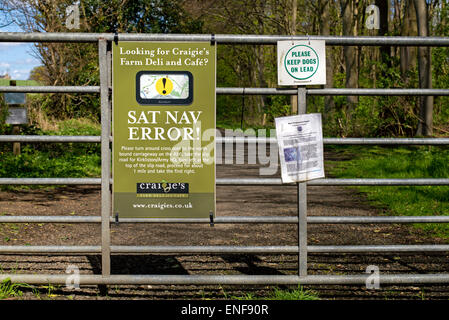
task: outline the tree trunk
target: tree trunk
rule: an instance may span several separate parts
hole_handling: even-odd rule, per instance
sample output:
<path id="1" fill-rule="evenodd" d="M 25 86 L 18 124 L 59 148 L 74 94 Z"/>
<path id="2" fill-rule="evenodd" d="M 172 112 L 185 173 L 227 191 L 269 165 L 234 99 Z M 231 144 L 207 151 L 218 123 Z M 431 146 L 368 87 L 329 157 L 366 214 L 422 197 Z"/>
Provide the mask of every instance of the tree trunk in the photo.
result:
<path id="1" fill-rule="evenodd" d="M 415 8 L 413 0 L 406 0 L 404 8 L 404 15 L 401 34 L 403 36 L 415 36 L 418 34 L 417 29 L 416 15 Z M 408 71 L 413 70 L 416 66 L 417 47 L 400 47 L 400 67 L 402 78 L 407 85 L 408 79 L 407 75 Z"/>
<path id="2" fill-rule="evenodd" d="M 329 22 L 330 18 L 329 11 L 329 0 L 321 0 L 320 3 L 321 14 L 320 21 L 320 34 L 325 36 L 330 34 L 330 26 Z M 328 47 L 326 51 L 326 83 L 325 88 L 333 88 L 333 60 L 331 47 Z M 325 96 L 324 101 L 324 113 L 323 117 L 325 121 L 330 119 L 328 117 L 329 113 L 335 109 L 335 104 L 333 96 Z"/>
<path id="3" fill-rule="evenodd" d="M 345 62 L 346 76 L 346 88 L 358 88 L 358 79 L 357 52 L 356 47 L 352 46 L 344 46 L 343 51 L 344 58 Z M 355 18 L 353 9 L 354 5 L 353 0 L 342 0 L 340 4 L 341 4 L 341 9 L 343 20 L 343 35 L 350 36 L 355 36 L 353 27 Z M 347 115 L 349 116 L 354 109 L 358 102 L 358 96 L 347 96 Z"/>
<path id="4" fill-rule="evenodd" d="M 430 136 L 433 132 L 433 106 L 434 96 L 424 96 L 419 98 L 419 121 L 416 134 L 419 136 Z M 431 52 L 430 47 L 418 47 L 418 59 L 419 81 L 420 88 L 432 88 Z M 428 9 L 425 0 L 414 0 L 416 14 L 418 25 L 418 35 L 422 37 L 429 37 L 428 14 Z"/>
<path id="5" fill-rule="evenodd" d="M 296 35 L 296 31 L 297 11 L 297 0 L 291 0 L 292 2 L 292 16 L 290 28 L 290 35 Z M 291 114 L 296 116 L 298 108 L 297 100 L 297 96 L 293 95 L 291 95 Z"/>
<path id="6" fill-rule="evenodd" d="M 380 27 L 378 31 L 378 35 L 380 36 L 384 36 L 388 35 L 388 18 L 389 14 L 388 7 L 388 1 L 386 0 L 376 0 L 375 3 L 379 8 L 379 12 L 380 18 L 379 16 Z M 385 46 L 381 46 L 380 49 L 381 62 L 386 63 L 390 66 L 391 66 L 389 56 L 390 58 L 390 47 Z"/>
<path id="7" fill-rule="evenodd" d="M 260 87 L 268 87 L 265 75 L 265 50 L 264 46 L 259 46 L 256 50 L 256 56 L 259 84 Z M 258 112 L 259 110 L 258 118 L 258 123 L 262 123 L 264 127 L 266 124 L 267 113 L 266 107 L 268 103 L 268 97 L 264 95 L 260 95 L 258 99 L 259 99 L 259 105 Z M 261 18 L 266 16 L 267 12 L 266 12 L 268 8 L 266 3 L 262 0 L 260 4 L 261 17 L 258 19 L 259 25 L 259 34 L 265 34 L 264 18 Z M 259 122 L 259 115 L 262 115 L 262 120 L 261 118 Z"/>

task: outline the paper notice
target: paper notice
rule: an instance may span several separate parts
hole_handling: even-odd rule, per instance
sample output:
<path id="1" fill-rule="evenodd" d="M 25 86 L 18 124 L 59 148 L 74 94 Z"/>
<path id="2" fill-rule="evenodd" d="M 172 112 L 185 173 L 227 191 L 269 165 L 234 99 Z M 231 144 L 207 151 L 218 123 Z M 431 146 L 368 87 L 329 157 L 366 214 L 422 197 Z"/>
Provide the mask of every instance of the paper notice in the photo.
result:
<path id="1" fill-rule="evenodd" d="M 276 132 L 280 156 L 281 172 L 283 183 L 301 182 L 324 177 L 323 144 L 321 114 L 316 113 L 314 114 L 307 114 L 276 118 L 275 120 Z"/>

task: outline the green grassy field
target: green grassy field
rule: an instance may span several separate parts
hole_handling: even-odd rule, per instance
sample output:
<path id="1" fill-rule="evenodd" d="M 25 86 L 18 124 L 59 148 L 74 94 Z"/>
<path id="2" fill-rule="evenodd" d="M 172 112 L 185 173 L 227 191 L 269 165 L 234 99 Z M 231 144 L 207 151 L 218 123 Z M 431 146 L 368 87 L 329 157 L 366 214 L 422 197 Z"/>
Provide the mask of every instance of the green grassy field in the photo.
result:
<path id="1" fill-rule="evenodd" d="M 38 86 L 40 85 L 37 81 L 33 80 L 15 80 L 17 86 Z M 0 79 L 0 86 L 9 86 L 11 80 L 7 79 Z"/>

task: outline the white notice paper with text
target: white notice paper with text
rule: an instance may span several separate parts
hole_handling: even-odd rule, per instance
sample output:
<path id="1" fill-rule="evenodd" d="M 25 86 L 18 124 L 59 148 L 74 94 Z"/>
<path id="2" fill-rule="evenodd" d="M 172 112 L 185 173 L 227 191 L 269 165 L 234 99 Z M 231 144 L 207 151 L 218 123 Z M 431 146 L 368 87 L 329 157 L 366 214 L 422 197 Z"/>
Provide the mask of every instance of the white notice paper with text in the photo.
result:
<path id="1" fill-rule="evenodd" d="M 277 140 L 279 149 L 282 179 L 283 183 L 297 182 L 301 182 L 324 177 L 323 145 L 321 113 L 307 114 L 276 118 L 275 121 Z"/>

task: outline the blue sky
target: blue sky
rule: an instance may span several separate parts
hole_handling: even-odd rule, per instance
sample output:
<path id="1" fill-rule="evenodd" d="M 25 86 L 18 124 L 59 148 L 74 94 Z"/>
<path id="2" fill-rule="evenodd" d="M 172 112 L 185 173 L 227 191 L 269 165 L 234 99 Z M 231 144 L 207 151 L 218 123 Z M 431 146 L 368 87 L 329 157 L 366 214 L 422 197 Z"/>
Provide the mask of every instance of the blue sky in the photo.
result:
<path id="1" fill-rule="evenodd" d="M 11 76 L 12 79 L 19 80 L 27 80 L 32 69 L 40 64 L 39 60 L 30 53 L 32 53 L 33 43 L 14 43 L 0 42 L 0 75 L 7 73 Z M 17 26 L 11 25 L 0 29 L 0 32 L 22 32 Z"/>

